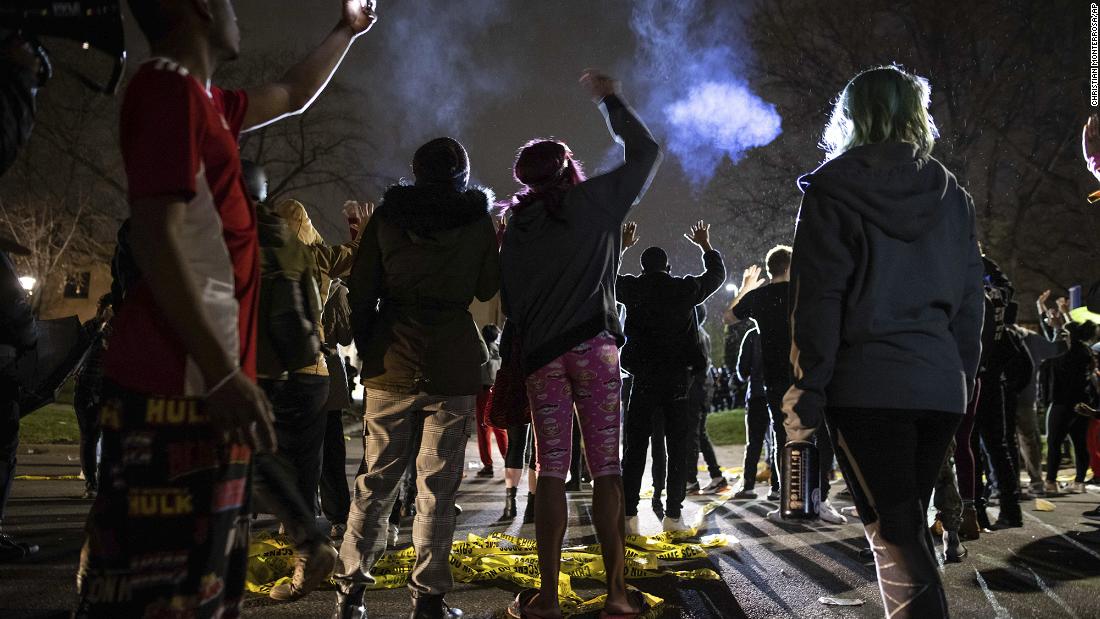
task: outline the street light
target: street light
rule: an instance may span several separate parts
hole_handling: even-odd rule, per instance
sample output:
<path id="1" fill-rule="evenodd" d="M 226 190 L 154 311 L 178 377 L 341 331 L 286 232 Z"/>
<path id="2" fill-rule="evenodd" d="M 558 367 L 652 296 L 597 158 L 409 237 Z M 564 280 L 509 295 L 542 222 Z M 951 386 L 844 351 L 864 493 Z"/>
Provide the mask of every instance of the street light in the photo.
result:
<path id="1" fill-rule="evenodd" d="M 37 282 L 36 278 L 29 276 L 24 276 L 17 278 L 22 288 L 29 293 L 32 292 Z"/>
<path id="2" fill-rule="evenodd" d="M 738 290 L 736 284 L 732 283 L 726 283 L 725 288 L 726 292 L 734 293 Z"/>

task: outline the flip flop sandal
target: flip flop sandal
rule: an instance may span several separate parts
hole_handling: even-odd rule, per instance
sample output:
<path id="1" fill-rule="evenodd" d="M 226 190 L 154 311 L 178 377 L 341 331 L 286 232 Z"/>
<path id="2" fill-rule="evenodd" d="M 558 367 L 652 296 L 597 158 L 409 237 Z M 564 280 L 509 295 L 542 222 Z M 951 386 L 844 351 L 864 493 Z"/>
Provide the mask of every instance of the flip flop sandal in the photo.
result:
<path id="1" fill-rule="evenodd" d="M 639 611 L 630 613 L 611 613 L 605 610 L 601 611 L 600 619 L 637 619 L 641 617 L 651 609 L 645 597 L 640 590 L 632 588 L 628 589 L 628 595 L 632 595 L 636 600 Z"/>
<path id="2" fill-rule="evenodd" d="M 508 616 L 517 619 L 547 619 L 542 616 L 531 612 L 526 609 L 529 604 L 539 593 L 538 589 L 531 588 L 521 591 L 514 600 L 507 610 Z"/>

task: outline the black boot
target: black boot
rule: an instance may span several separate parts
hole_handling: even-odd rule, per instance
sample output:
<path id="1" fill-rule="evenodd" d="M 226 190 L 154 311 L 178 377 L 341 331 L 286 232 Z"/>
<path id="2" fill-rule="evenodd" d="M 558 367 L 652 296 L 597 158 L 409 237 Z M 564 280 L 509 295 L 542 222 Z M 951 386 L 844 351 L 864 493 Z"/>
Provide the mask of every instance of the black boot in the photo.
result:
<path id="1" fill-rule="evenodd" d="M 961 542 L 960 537 L 957 531 L 945 530 L 942 537 L 944 545 L 944 561 L 950 563 L 959 563 L 968 554 L 968 550 Z"/>
<path id="2" fill-rule="evenodd" d="M 367 619 L 368 615 L 365 607 L 363 599 L 366 588 L 365 584 L 355 583 L 357 584 L 347 585 L 341 584 L 337 586 L 336 607 L 332 619 Z"/>
<path id="3" fill-rule="evenodd" d="M 1023 526 L 1022 512 L 1018 502 L 1006 500 L 1002 500 L 1000 508 L 1000 512 L 996 523 L 992 526 L 993 530 L 1011 528 L 1018 528 Z"/>
<path id="4" fill-rule="evenodd" d="M 506 499 L 502 520 L 510 520 L 515 518 L 517 514 L 517 503 L 516 505 L 517 488 L 506 488 Z"/>
<path id="5" fill-rule="evenodd" d="M 419 595 L 414 602 L 414 607 L 409 616 L 410 619 L 461 619 L 464 614 L 460 609 L 454 608 L 450 608 L 446 603 L 442 595 Z"/>
<path id="6" fill-rule="evenodd" d="M 528 493 L 527 501 L 523 518 L 523 524 L 529 524 L 534 522 L 535 514 L 535 495 L 532 493 Z"/>

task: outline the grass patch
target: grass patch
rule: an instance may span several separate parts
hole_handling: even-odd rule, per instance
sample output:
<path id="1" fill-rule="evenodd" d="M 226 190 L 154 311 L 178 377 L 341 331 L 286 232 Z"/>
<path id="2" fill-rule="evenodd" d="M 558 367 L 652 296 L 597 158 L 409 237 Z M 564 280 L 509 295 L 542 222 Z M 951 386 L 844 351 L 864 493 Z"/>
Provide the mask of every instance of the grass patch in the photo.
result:
<path id="1" fill-rule="evenodd" d="M 80 434 L 74 410 L 71 405 L 54 403 L 48 405 L 21 419 L 20 424 L 20 442 L 27 444 L 73 444 L 78 443 Z"/>
<path id="2" fill-rule="evenodd" d="M 746 443 L 745 413 L 743 408 L 711 413 L 707 418 L 707 432 L 713 445 L 738 445 Z"/>

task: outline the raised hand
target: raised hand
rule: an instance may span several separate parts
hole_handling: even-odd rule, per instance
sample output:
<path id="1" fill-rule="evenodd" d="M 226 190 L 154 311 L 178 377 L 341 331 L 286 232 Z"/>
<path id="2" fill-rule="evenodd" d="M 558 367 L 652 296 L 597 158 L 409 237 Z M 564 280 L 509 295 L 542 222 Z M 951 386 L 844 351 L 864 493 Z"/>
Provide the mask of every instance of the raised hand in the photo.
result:
<path id="1" fill-rule="evenodd" d="M 752 265 L 743 272 L 743 276 L 741 289 L 742 293 L 756 289 L 763 285 L 764 281 L 761 277 L 762 269 L 757 265 Z"/>
<path id="2" fill-rule="evenodd" d="M 691 227 L 690 232 L 683 236 L 705 251 L 710 251 L 713 249 L 710 244 L 709 239 L 709 231 L 710 225 L 701 220 Z"/>
<path id="3" fill-rule="evenodd" d="M 376 0 L 341 0 L 342 6 L 342 19 L 341 23 L 349 27 L 355 37 L 368 32 L 377 20 L 376 7 Z"/>
<path id="4" fill-rule="evenodd" d="M 1069 306 L 1069 300 L 1065 297 L 1058 297 L 1055 302 L 1057 309 L 1059 313 L 1065 316 L 1069 316 L 1071 309 Z"/>
<path id="5" fill-rule="evenodd" d="M 637 244 L 640 238 L 637 233 L 637 222 L 628 222 L 623 226 L 622 241 L 622 247 L 623 251 Z"/>
<path id="6" fill-rule="evenodd" d="M 1088 119 L 1083 129 L 1082 136 L 1082 149 L 1086 164 L 1090 172 L 1100 180 L 1100 117 L 1096 114 L 1092 114 Z"/>
<path id="7" fill-rule="evenodd" d="M 1045 312 L 1047 305 L 1049 299 L 1051 295 L 1051 290 L 1048 289 L 1041 293 L 1037 299 L 1036 303 L 1041 313 Z"/>
<path id="8" fill-rule="evenodd" d="M 589 68 L 584 71 L 579 81 L 595 102 L 599 102 L 608 96 L 619 93 L 621 85 L 618 81 L 596 69 Z"/>

